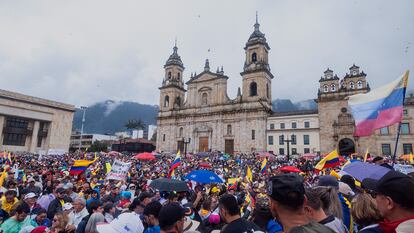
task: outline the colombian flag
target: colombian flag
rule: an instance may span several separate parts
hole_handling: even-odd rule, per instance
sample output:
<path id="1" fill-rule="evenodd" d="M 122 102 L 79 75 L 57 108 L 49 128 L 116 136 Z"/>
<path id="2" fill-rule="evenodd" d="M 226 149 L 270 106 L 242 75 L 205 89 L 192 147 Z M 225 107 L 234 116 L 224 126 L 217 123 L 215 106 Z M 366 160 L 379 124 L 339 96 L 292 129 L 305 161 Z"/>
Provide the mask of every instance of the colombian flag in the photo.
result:
<path id="1" fill-rule="evenodd" d="M 91 161 L 87 160 L 75 160 L 74 164 L 73 165 L 70 170 L 70 175 L 78 175 L 85 171 L 88 166 L 94 163 L 97 159 L 97 157 L 95 157 L 95 159 Z"/>
<path id="2" fill-rule="evenodd" d="M 268 161 L 267 158 L 265 158 L 262 163 L 261 166 L 260 174 L 261 172 L 261 174 L 265 174 L 267 169 L 267 165 Z"/>
<path id="3" fill-rule="evenodd" d="M 252 171 L 251 170 L 249 166 L 248 166 L 246 174 L 246 176 L 249 182 L 252 183 L 253 181 Z"/>
<path id="4" fill-rule="evenodd" d="M 339 155 L 337 151 L 338 150 L 334 150 L 326 156 L 320 161 L 319 162 L 314 168 L 320 171 L 326 168 L 330 168 L 335 167 L 340 165 L 339 156 Z"/>
<path id="5" fill-rule="evenodd" d="M 170 168 L 169 172 L 168 177 L 171 177 L 173 174 L 175 169 L 180 166 L 181 162 L 181 160 L 180 151 L 178 151 L 176 156 L 170 167 Z"/>

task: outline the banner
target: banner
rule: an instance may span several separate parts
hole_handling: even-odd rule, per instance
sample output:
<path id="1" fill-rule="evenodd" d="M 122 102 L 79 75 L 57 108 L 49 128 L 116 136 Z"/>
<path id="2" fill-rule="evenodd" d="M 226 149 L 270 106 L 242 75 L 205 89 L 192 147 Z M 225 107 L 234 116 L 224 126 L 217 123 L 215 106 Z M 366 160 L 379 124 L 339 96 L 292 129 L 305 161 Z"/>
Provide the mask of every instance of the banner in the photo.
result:
<path id="1" fill-rule="evenodd" d="M 394 164 L 394 168 L 395 170 L 405 174 L 413 173 L 414 171 L 414 166 L 410 165 Z"/>
<path id="2" fill-rule="evenodd" d="M 111 168 L 111 169 L 106 178 L 106 179 L 119 180 L 124 180 L 127 178 L 128 172 L 131 166 L 131 163 L 126 163 L 119 160 L 115 160 L 112 165 Z"/>

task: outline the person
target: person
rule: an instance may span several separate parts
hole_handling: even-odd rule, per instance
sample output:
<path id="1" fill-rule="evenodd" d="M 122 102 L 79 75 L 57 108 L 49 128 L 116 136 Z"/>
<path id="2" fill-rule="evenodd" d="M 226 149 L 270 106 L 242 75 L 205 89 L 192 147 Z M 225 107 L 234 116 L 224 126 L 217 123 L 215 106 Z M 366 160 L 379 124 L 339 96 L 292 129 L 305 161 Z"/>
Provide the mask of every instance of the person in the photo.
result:
<path id="1" fill-rule="evenodd" d="M 86 203 L 84 199 L 82 198 L 77 198 L 73 203 L 73 210 L 69 213 L 68 218 L 69 216 L 69 224 L 68 222 L 69 229 L 76 229 L 83 218 L 89 215 L 88 211 L 86 208 Z"/>
<path id="2" fill-rule="evenodd" d="M 38 196 L 40 195 L 42 190 L 37 186 L 35 184 L 36 182 L 34 178 L 29 178 L 28 181 L 29 185 L 23 190 L 23 193 L 27 194 L 28 193 L 35 193 L 37 197 Z"/>
<path id="3" fill-rule="evenodd" d="M 98 188 L 94 189 L 93 188 L 91 196 L 88 200 L 87 198 L 86 205 L 89 205 L 89 203 L 97 201 L 100 201 L 100 197 L 99 190 Z"/>
<path id="4" fill-rule="evenodd" d="M 162 206 L 158 201 L 154 201 L 149 203 L 148 203 L 144 209 L 143 213 L 145 222 L 147 223 L 148 227 L 144 232 L 145 233 L 159 233 L 160 231 L 159 221 L 158 218 Z"/>
<path id="5" fill-rule="evenodd" d="M 240 210 L 237 200 L 235 196 L 231 194 L 225 194 L 219 198 L 219 211 L 221 217 L 227 225 L 221 230 L 222 233 L 243 232 L 253 232 L 261 229 L 253 223 L 248 221 L 242 217 L 241 219 Z"/>
<path id="6" fill-rule="evenodd" d="M 2 205 L 2 209 L 6 211 L 9 215 L 14 205 L 19 201 L 16 197 L 16 192 L 13 190 L 9 190 L 4 193 L 4 194 L 1 198 Z"/>
<path id="7" fill-rule="evenodd" d="M 414 220 L 414 179 L 411 177 L 397 171 L 391 170 L 384 175 L 381 179 L 377 180 L 367 178 L 362 181 L 362 186 L 368 190 L 375 199 L 378 208 L 384 219 L 384 221 L 379 223 L 380 227 L 385 233 L 396 232 L 399 227 L 405 228 L 405 225 L 412 225 Z"/>
<path id="8" fill-rule="evenodd" d="M 387 163 L 386 162 L 383 157 L 379 156 L 375 157 L 372 161 L 374 164 L 385 167 L 389 169 L 393 169 L 393 167 Z"/>
<path id="9" fill-rule="evenodd" d="M 131 202 L 130 200 L 131 198 L 131 192 L 127 191 L 123 191 L 122 190 L 121 195 L 120 201 L 117 207 L 122 208 L 120 209 L 128 208 Z"/>
<path id="10" fill-rule="evenodd" d="M 96 226 L 100 223 L 103 223 L 105 219 L 103 214 L 98 212 L 97 213 L 93 213 L 88 221 L 88 222 L 85 229 L 85 233 L 98 233 Z"/>
<path id="11" fill-rule="evenodd" d="M 339 191 L 339 183 L 335 176 L 330 175 L 320 176 L 317 186 L 327 187 L 331 187 L 335 190 L 330 190 L 335 192 L 335 196 L 333 192 L 328 192 L 325 194 L 329 194 L 329 201 L 325 202 L 324 209 L 328 214 L 331 214 L 340 219 L 341 219 L 344 224 L 350 232 L 353 232 L 353 226 L 352 219 L 350 211 L 351 207 L 350 201 L 343 195 Z M 339 203 L 338 205 L 335 199 L 339 199 Z"/>
<path id="12" fill-rule="evenodd" d="M 53 219 L 53 217 L 57 212 L 61 212 L 62 210 L 62 208 L 65 202 L 70 202 L 71 200 L 65 196 L 65 191 L 62 187 L 55 189 L 56 197 L 54 200 L 52 200 L 48 207 L 48 212 L 47 216 L 49 219 Z"/>
<path id="13" fill-rule="evenodd" d="M 66 195 L 72 199 L 73 200 L 77 199 L 80 196 L 75 192 L 73 190 L 74 187 L 72 183 L 68 183 L 63 186 L 63 187 L 66 191 Z"/>
<path id="14" fill-rule="evenodd" d="M 139 195 L 138 199 L 139 198 L 141 204 L 145 209 L 145 206 L 151 202 L 153 197 L 154 197 L 155 194 L 148 192 L 143 192 Z"/>
<path id="15" fill-rule="evenodd" d="M 182 233 L 184 228 L 184 219 L 186 210 L 177 203 L 173 202 L 174 203 L 169 203 L 162 207 L 158 216 L 159 220 L 160 232 L 163 233 Z"/>
<path id="16" fill-rule="evenodd" d="M 378 223 L 382 220 L 381 214 L 376 206 L 375 200 L 368 194 L 364 193 L 361 193 L 356 195 L 352 201 L 352 205 L 351 214 L 355 223 L 357 224 L 358 228 L 358 233 L 381 233 L 383 232 L 380 228 Z"/>
<path id="17" fill-rule="evenodd" d="M 16 207 L 14 216 L 11 217 L 6 220 L 0 227 L 1 230 L 6 233 L 19 233 L 21 229 L 27 226 L 33 226 L 30 218 L 26 218 L 30 212 L 30 207 L 25 202 L 22 203 Z"/>
<path id="18" fill-rule="evenodd" d="M 32 222 L 34 222 L 35 223 L 31 225 L 44 226 L 50 227 L 51 225 L 51 220 L 47 218 L 47 211 L 45 209 L 42 208 L 38 211 L 37 215 L 33 218 Z"/>
<path id="19" fill-rule="evenodd" d="M 85 233 L 86 226 L 89 220 L 89 219 L 93 213 L 103 213 L 103 209 L 100 202 L 94 201 L 96 202 L 91 202 L 88 206 L 87 204 L 87 209 L 89 214 L 83 218 L 76 229 L 76 233 Z"/>
<path id="20" fill-rule="evenodd" d="M 314 233 L 319 232 L 330 233 L 334 233 L 333 230 L 319 223 L 309 221 L 304 208 L 307 200 L 305 196 L 305 191 L 302 177 L 296 174 L 289 173 L 287 174 L 283 174 L 272 177 L 269 181 L 268 192 L 270 199 L 270 208 L 273 216 L 280 222 L 283 227 L 284 232 L 289 233 Z"/>
<path id="21" fill-rule="evenodd" d="M 306 194 L 307 202 L 305 205 L 305 212 L 309 220 L 317 222 L 326 226 L 338 233 L 347 233 L 348 231 L 344 225 L 341 220 L 333 215 L 329 215 L 324 211 L 329 209 L 329 207 L 325 205 L 330 205 L 329 201 L 333 199 L 328 197 L 333 196 L 337 203 L 340 204 L 332 188 L 318 187 L 314 187 L 306 190 Z M 333 195 L 330 195 L 329 192 L 333 192 Z"/>
<path id="22" fill-rule="evenodd" d="M 104 212 L 103 212 L 104 214 L 105 222 L 108 223 L 112 222 L 115 216 L 116 210 L 115 206 L 111 203 L 106 203 L 104 206 Z"/>
<path id="23" fill-rule="evenodd" d="M 54 216 L 51 228 L 51 231 L 57 233 L 67 233 L 66 229 L 68 222 L 68 217 L 62 212 L 58 212 L 60 213 L 56 213 Z"/>
<path id="24" fill-rule="evenodd" d="M 27 193 L 24 197 L 24 202 L 25 202 L 29 205 L 30 209 L 30 213 L 29 214 L 30 216 L 38 214 L 38 211 L 43 208 L 36 202 L 37 200 L 37 195 L 35 193 L 31 192 L 29 193 Z"/>

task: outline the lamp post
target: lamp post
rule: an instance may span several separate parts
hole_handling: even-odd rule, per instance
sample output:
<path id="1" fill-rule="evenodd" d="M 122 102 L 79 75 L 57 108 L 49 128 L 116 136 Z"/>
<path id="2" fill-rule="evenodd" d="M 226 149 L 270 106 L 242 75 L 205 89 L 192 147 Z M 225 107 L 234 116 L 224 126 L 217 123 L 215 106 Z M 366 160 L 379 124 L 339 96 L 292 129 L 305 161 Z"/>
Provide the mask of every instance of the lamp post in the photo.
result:
<path id="1" fill-rule="evenodd" d="M 291 141 L 292 143 L 292 141 L 287 135 L 287 139 L 286 140 L 282 140 L 287 143 L 287 160 L 289 161 L 290 152 L 290 148 L 289 147 Z"/>
<path id="2" fill-rule="evenodd" d="M 85 119 L 85 115 L 87 107 L 83 106 L 79 107 L 83 110 L 83 114 L 81 128 L 80 138 L 79 147 L 79 153 L 81 150 L 82 141 L 83 133 Z"/>
<path id="3" fill-rule="evenodd" d="M 187 143 L 188 145 L 191 141 L 191 138 L 184 138 L 183 136 L 182 140 L 184 144 L 184 156 L 186 156 L 187 152 Z"/>

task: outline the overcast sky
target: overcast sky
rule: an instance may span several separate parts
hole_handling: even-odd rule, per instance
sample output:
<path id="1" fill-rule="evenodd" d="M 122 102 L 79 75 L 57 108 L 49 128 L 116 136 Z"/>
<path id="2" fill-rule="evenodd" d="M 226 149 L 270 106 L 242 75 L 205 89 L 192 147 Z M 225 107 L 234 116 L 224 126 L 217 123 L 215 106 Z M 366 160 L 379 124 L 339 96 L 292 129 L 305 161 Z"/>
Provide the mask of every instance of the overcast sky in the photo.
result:
<path id="1" fill-rule="evenodd" d="M 164 76 L 163 64 L 172 52 L 174 37 L 178 38 L 179 53 L 185 65 L 185 79 L 188 80 L 191 72 L 202 72 L 205 59 L 209 58 L 213 71 L 223 64 L 225 73 L 228 77 L 228 95 L 233 98 L 242 82 L 240 74 L 244 63 L 244 46 L 253 29 L 255 11 L 259 12 L 260 30 L 265 33 L 270 47 L 270 66 L 275 77 L 272 82 L 273 98 L 289 98 L 295 101 L 316 98 L 319 78 L 327 67 L 331 68 L 339 77 L 343 77 L 353 63 L 360 66 L 364 71 L 371 86 L 375 88 L 397 78 L 407 69 L 411 69 L 410 89 L 414 89 L 414 1 L 377 1 L 327 1 L 292 0 L 278 1 L 207 0 L 125 1 L 79 0 L 63 1 L 52 0 L 48 1 L 0 1 L 0 88 L 25 94 L 60 101 L 78 106 L 109 99 L 134 101 L 147 104 L 159 104 L 159 87 Z"/>

